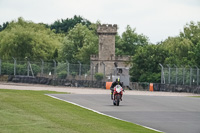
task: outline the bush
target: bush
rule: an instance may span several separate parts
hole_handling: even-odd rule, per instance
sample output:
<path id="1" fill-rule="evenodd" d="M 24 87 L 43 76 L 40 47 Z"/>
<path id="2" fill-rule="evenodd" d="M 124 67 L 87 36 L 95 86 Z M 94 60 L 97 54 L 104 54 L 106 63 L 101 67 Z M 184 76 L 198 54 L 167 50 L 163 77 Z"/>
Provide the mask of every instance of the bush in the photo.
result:
<path id="1" fill-rule="evenodd" d="M 103 78 L 103 73 L 96 73 L 94 76 L 97 81 L 101 81 Z"/>
<path id="2" fill-rule="evenodd" d="M 73 77 L 74 79 L 77 74 L 76 72 L 71 72 L 72 77 Z"/>
<path id="3" fill-rule="evenodd" d="M 35 77 L 36 75 L 37 77 L 37 74 L 41 72 L 41 66 L 39 66 L 36 64 L 31 64 L 32 69 Z"/>
<path id="4" fill-rule="evenodd" d="M 13 75 L 14 73 L 14 64 L 12 63 L 2 63 L 1 70 L 1 74 L 4 75 Z"/>
<path id="5" fill-rule="evenodd" d="M 25 64 L 21 65 L 16 65 L 16 74 L 19 75 L 27 75 L 27 65 Z"/>
<path id="6" fill-rule="evenodd" d="M 67 75 L 67 72 L 66 71 L 62 71 L 58 73 L 58 78 L 65 79 Z"/>

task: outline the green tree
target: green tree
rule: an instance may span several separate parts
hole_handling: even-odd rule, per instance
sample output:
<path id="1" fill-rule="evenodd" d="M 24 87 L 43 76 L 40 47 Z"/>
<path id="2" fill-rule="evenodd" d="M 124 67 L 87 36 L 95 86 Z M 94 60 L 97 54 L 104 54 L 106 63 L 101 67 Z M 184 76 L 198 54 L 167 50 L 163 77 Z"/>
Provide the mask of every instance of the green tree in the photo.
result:
<path id="1" fill-rule="evenodd" d="M 183 38 L 188 39 L 195 45 L 199 44 L 200 42 L 200 22 L 197 22 L 197 24 L 194 24 L 196 23 L 191 21 L 188 25 L 187 23 L 186 26 L 184 26 L 183 32 L 180 32 L 180 37 Z"/>
<path id="2" fill-rule="evenodd" d="M 120 38 L 117 34 L 116 39 L 116 54 L 119 55 L 134 55 L 137 48 L 140 46 L 148 45 L 149 44 L 148 39 L 147 37 L 142 34 L 138 34 L 134 31 L 136 31 L 136 29 L 132 29 L 129 25 L 126 27 L 126 31 L 122 33 L 122 37 Z"/>
<path id="3" fill-rule="evenodd" d="M 68 34 L 64 40 L 63 44 L 60 50 L 60 55 L 61 53 L 62 60 L 67 60 L 72 63 L 77 63 L 77 61 L 80 61 L 87 64 L 90 62 L 90 55 L 95 54 L 97 54 L 98 50 L 98 38 L 94 30 L 89 30 L 86 26 L 81 24 L 77 24 L 74 28 L 70 30 Z"/>
<path id="4" fill-rule="evenodd" d="M 167 52 L 168 50 L 169 55 L 170 56 L 166 57 L 164 64 L 174 64 L 178 66 L 183 65 L 194 65 L 195 63 L 195 61 L 193 57 L 195 56 L 193 50 L 194 46 L 192 42 L 189 39 L 177 37 L 169 37 L 169 38 L 165 40 L 162 44 L 163 50 L 164 48 Z"/>
<path id="5" fill-rule="evenodd" d="M 39 24 L 34 24 L 36 23 L 26 21 L 19 17 L 17 22 L 13 21 L 1 32 L 0 33 L 0 56 L 3 58 L 7 59 L 12 57 L 19 58 L 23 58 L 27 57 L 31 59 L 37 59 L 41 58 L 45 60 L 49 60 L 53 58 L 53 56 L 57 56 L 56 55 L 55 51 L 61 44 L 62 37 L 60 35 L 56 35 L 54 32 L 47 28 L 43 25 Z"/>
<path id="6" fill-rule="evenodd" d="M 91 24 L 92 23 L 88 20 L 83 18 L 84 17 L 78 16 L 76 16 L 76 15 L 72 18 L 63 19 L 55 21 L 51 26 L 50 24 L 50 28 L 55 30 L 56 33 L 68 33 L 69 30 L 73 29 L 75 25 L 81 23 L 82 25 L 86 25 L 88 28 Z"/>
<path id="7" fill-rule="evenodd" d="M 119 34 L 117 32 L 117 35 L 115 37 L 115 51 L 116 55 L 124 55 L 124 53 L 122 47 L 122 40 Z"/>
<path id="8" fill-rule="evenodd" d="M 193 52 L 190 54 L 193 54 L 192 58 L 195 60 L 196 64 L 196 65 L 200 67 L 200 43 L 198 43 L 194 48 Z"/>
<path id="9" fill-rule="evenodd" d="M 161 45 L 145 45 L 144 47 L 140 46 L 137 50 L 135 54 L 132 58 L 132 66 L 130 70 L 131 80 L 135 82 L 160 82 L 160 68 L 159 63 L 163 64 L 165 60 L 165 59 L 168 55 L 168 54 L 167 50 L 163 49 Z"/>
<path id="10" fill-rule="evenodd" d="M 196 65 L 200 67 L 200 22 L 195 23 L 191 21 L 188 25 L 187 23 L 185 27 L 184 25 L 184 29 L 183 32 L 180 33 L 180 37 L 186 39 L 190 40 L 193 44 L 193 49 L 194 50 L 190 51 L 192 61 L 193 60 L 195 60 L 195 63 L 191 64 L 190 62 L 190 65 Z"/>
<path id="11" fill-rule="evenodd" d="M 0 24 L 0 33 L 2 31 L 8 26 L 9 22 L 5 22 L 7 23 L 3 23 L 2 27 Z"/>

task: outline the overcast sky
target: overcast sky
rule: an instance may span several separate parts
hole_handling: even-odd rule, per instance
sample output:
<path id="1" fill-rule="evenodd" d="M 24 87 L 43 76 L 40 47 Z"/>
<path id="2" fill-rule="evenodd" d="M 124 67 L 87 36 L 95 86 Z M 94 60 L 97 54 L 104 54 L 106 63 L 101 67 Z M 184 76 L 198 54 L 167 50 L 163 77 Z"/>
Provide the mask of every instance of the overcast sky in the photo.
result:
<path id="1" fill-rule="evenodd" d="M 110 24 L 117 24 L 119 29 L 118 30 L 120 34 L 125 31 L 126 26 L 129 25 L 133 28 L 136 28 L 137 33 L 146 35 L 152 43 L 156 43 L 165 40 L 169 36 L 177 36 L 182 31 L 184 26 L 191 21 L 195 22 L 200 21 L 200 0 L 0 0 L 0 22 L 1 26 L 4 22 L 15 20 L 19 17 L 22 17 L 26 20 L 32 21 L 36 23 L 40 22 L 50 24 L 59 19 L 71 18 L 75 15 L 79 15 L 87 19 L 92 22 L 96 22 L 98 19 L 101 23 Z"/>

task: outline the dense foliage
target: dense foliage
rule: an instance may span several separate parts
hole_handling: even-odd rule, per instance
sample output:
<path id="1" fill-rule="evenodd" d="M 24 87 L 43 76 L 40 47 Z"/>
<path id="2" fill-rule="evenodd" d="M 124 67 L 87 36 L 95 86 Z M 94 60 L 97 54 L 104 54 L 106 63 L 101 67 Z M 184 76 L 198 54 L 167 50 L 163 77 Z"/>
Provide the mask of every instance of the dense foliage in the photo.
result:
<path id="1" fill-rule="evenodd" d="M 121 38 L 118 34 L 116 37 L 116 54 L 119 55 L 134 55 L 136 51 L 136 49 L 140 46 L 148 45 L 149 44 L 148 39 L 149 38 L 141 34 L 137 34 L 136 31 L 136 29 L 133 29 L 128 25 L 125 32 L 123 32 Z"/>
<path id="2" fill-rule="evenodd" d="M 73 18 L 70 18 L 58 20 L 54 22 L 54 23 L 49 26 L 50 28 L 55 30 L 56 33 L 69 33 L 67 32 L 75 27 L 75 25 L 82 23 L 80 24 L 85 25 L 88 27 L 92 24 L 91 23 L 89 20 L 82 18 L 84 17 L 78 16 L 75 15 Z"/>
<path id="3" fill-rule="evenodd" d="M 0 57 L 4 59 L 8 59 L 14 57 L 19 59 L 23 59 L 27 58 L 32 59 L 39 59 L 41 58 L 46 60 L 56 58 L 56 49 L 60 48 L 62 37 L 57 34 L 54 33 L 54 32 L 47 28 L 43 25 L 25 21 L 21 18 L 19 18 L 17 22 L 13 21 L 2 31 L 0 33 Z"/>
<path id="4" fill-rule="evenodd" d="M 9 22 L 3 23 L 2 27 L 0 24 L 0 32 L 4 30 L 7 26 L 9 23 L 7 23 Z"/>
<path id="5" fill-rule="evenodd" d="M 63 60 L 68 60 L 68 62 L 75 63 L 77 63 L 79 60 L 81 63 L 88 64 L 89 64 L 90 60 L 90 55 L 95 54 L 97 54 L 98 50 L 98 38 L 94 30 L 89 30 L 86 26 L 81 24 L 77 24 L 74 28 L 69 31 L 67 35 L 64 39 L 62 46 L 60 50 L 60 59 Z"/>
<path id="6" fill-rule="evenodd" d="M 62 19 L 56 21 L 50 25 L 40 23 L 38 24 L 32 22 L 26 21 L 21 18 L 17 21 L 7 22 L 0 26 L 0 59 L 8 59 L 13 57 L 21 59 L 27 58 L 32 59 L 38 59 L 50 60 L 54 59 L 61 61 L 73 63 L 77 64 L 78 61 L 84 64 L 90 64 L 90 54 L 98 54 L 98 36 L 96 32 L 97 26 L 99 24 L 91 23 L 90 21 L 79 16 L 75 16 L 72 18 Z M 169 37 L 164 41 L 157 44 L 151 44 L 145 35 L 136 33 L 136 29 L 132 28 L 128 25 L 122 35 L 116 34 L 116 55 L 128 55 L 132 56 L 130 73 L 132 82 L 160 82 L 160 73 L 161 69 L 159 63 L 164 65 L 169 64 L 179 66 L 196 66 L 200 67 L 200 22 L 190 22 L 184 26 L 180 34 L 174 37 Z M 60 73 L 61 77 L 65 77 L 67 73 Z"/>
<path id="7" fill-rule="evenodd" d="M 168 55 L 168 53 L 167 51 L 163 49 L 161 45 L 145 45 L 144 47 L 140 47 L 138 48 L 136 53 L 135 54 L 132 58 L 132 66 L 131 71 L 130 69 L 132 81 L 147 82 L 156 82 L 160 80 L 160 72 L 159 63 L 163 64 L 165 60 L 165 59 Z"/>

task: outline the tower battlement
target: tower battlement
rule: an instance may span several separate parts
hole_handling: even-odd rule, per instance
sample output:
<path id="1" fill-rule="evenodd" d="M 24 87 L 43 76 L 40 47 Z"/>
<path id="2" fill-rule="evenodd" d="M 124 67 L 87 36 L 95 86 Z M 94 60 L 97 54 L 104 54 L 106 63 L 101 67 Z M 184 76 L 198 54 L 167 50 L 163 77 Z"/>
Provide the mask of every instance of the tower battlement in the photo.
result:
<path id="1" fill-rule="evenodd" d="M 117 32 L 117 26 L 115 23 L 114 25 L 108 24 L 104 24 L 102 25 L 98 25 L 97 32 L 99 34 L 116 34 Z"/>
<path id="2" fill-rule="evenodd" d="M 115 60 L 118 61 L 130 61 L 131 60 L 131 56 L 123 55 L 117 55 L 119 56 L 115 56 Z"/>

